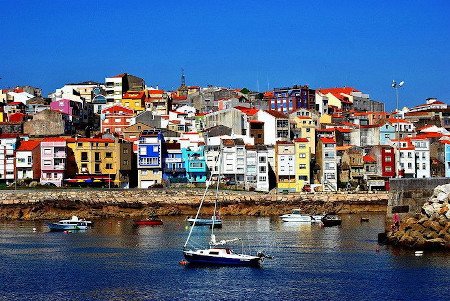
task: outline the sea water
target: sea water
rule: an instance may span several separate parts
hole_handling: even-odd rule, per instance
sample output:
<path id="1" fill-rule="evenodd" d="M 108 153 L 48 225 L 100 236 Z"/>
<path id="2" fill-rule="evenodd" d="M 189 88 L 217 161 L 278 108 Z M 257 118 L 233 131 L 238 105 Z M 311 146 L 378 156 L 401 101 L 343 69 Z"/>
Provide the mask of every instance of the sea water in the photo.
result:
<path id="1" fill-rule="evenodd" d="M 384 229 L 384 214 L 363 215 L 369 218 L 369 222 L 360 222 L 361 215 L 343 215 L 342 227 L 323 228 L 316 224 L 284 223 L 277 217 L 225 217 L 222 229 L 214 230 L 218 239 L 242 238 L 242 242 L 232 245 L 234 251 L 248 253 L 262 251 L 273 256 L 273 260 L 265 260 L 261 268 L 235 267 L 197 267 L 181 266 L 182 248 L 188 233 L 184 217 L 163 217 L 164 225 L 152 227 L 134 227 L 132 220 L 118 219 L 95 220 L 95 226 L 86 232 L 70 233 L 57 233 L 49 232 L 44 222 L 0 222 L 0 300 L 251 300 L 448 300 L 450 289 L 450 254 L 425 252 L 418 258 L 413 251 L 402 251 L 377 245 L 377 234 Z M 206 243 L 210 233 L 210 228 L 196 227 L 192 237 L 192 243 L 200 245 Z"/>

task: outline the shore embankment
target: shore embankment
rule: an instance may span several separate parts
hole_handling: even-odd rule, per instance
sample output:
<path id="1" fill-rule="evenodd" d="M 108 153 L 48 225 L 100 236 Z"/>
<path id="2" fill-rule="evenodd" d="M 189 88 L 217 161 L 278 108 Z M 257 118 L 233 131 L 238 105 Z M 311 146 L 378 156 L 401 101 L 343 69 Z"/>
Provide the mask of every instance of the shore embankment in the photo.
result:
<path id="1" fill-rule="evenodd" d="M 39 220 L 64 218 L 73 215 L 92 219 L 110 217 L 132 218 L 146 216 L 151 213 L 155 213 L 159 215 L 192 215 L 196 213 L 204 192 L 202 189 L 170 189 L 148 190 L 136 189 L 122 190 L 66 189 L 51 189 L 47 190 L 34 190 L 0 191 L 0 219 L 27 220 Z M 380 193 L 306 193 L 284 194 L 223 190 L 218 192 L 219 207 L 221 215 L 270 216 L 284 214 L 295 208 L 300 208 L 306 213 L 327 213 L 332 212 L 341 213 L 386 212 L 389 194 L 384 192 Z M 206 194 L 202 214 L 211 214 L 214 208 L 215 192 L 211 191 Z"/>

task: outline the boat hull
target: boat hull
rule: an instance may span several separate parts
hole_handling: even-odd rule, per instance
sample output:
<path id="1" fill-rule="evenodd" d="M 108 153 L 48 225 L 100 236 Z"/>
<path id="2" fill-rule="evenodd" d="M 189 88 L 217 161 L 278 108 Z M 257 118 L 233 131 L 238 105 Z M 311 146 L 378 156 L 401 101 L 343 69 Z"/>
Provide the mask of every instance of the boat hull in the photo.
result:
<path id="1" fill-rule="evenodd" d="M 164 223 L 160 220 L 137 220 L 139 221 L 135 221 L 134 224 L 140 226 L 156 226 L 161 225 Z"/>
<path id="2" fill-rule="evenodd" d="M 193 225 L 194 221 L 195 220 L 195 226 L 213 226 L 213 220 L 211 219 L 198 219 L 196 220 L 193 218 L 189 218 L 188 221 L 190 225 Z M 214 228 L 221 228 L 222 226 L 222 220 L 215 220 L 214 223 Z"/>
<path id="3" fill-rule="evenodd" d="M 63 225 L 52 223 L 53 224 L 48 224 L 48 226 L 49 230 L 53 232 L 70 231 L 80 231 L 87 230 L 88 228 L 88 226 L 84 225 Z"/>
<path id="4" fill-rule="evenodd" d="M 342 221 L 340 217 L 338 216 L 324 216 L 326 217 L 322 218 L 322 222 L 325 227 L 328 227 L 337 226 L 341 225 Z"/>
<path id="5" fill-rule="evenodd" d="M 282 215 L 281 217 L 282 221 L 287 222 L 303 222 L 310 223 L 321 222 L 321 218 L 322 220 L 323 216 L 316 216 L 288 214 L 286 215 Z"/>
<path id="6" fill-rule="evenodd" d="M 227 257 L 215 256 L 196 254 L 192 252 L 186 251 L 185 250 L 184 255 L 185 259 L 191 264 L 204 265 L 227 266 L 243 266 L 256 267 L 260 266 L 261 261 L 260 257 L 246 255 L 246 256 L 241 258 L 233 257 L 235 258 Z"/>

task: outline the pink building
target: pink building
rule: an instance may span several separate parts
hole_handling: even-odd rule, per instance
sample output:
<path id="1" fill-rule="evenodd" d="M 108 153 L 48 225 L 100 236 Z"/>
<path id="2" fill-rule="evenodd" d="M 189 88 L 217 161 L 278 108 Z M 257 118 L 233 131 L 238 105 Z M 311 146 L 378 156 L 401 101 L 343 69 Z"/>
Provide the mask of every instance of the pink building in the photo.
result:
<path id="1" fill-rule="evenodd" d="M 82 113 L 82 104 L 78 102 L 72 100 L 66 99 L 60 99 L 62 100 L 57 100 L 50 103 L 50 109 L 54 111 L 58 111 L 65 114 L 69 115 L 69 120 L 76 124 L 80 122 L 81 121 Z"/>
<path id="2" fill-rule="evenodd" d="M 53 184 L 59 187 L 62 186 L 64 175 L 66 168 L 67 148 L 67 144 L 65 138 L 49 137 L 44 139 L 41 143 L 41 176 L 40 180 L 41 184 L 47 184 L 45 183 Z"/>

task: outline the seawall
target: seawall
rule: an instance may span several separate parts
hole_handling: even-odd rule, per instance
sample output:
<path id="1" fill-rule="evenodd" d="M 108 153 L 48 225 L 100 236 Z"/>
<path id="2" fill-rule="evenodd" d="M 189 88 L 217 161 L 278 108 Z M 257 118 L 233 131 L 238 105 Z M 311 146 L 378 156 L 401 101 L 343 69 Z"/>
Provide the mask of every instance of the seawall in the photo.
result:
<path id="1" fill-rule="evenodd" d="M 20 219 L 29 220 L 62 218 L 76 215 L 86 218 L 119 217 L 136 217 L 145 216 L 152 212 L 161 215 L 191 215 L 195 214 L 205 190 L 199 189 L 179 189 L 143 190 L 139 189 L 121 190 L 92 190 L 88 189 L 70 190 L 53 189 L 49 190 L 0 191 L 0 219 Z M 266 194 L 254 192 L 232 191 L 223 190 L 218 193 L 220 211 L 222 215 L 270 216 L 284 214 L 294 208 L 301 208 L 306 213 L 325 213 L 329 212 L 344 213 L 377 212 L 385 212 L 389 197 L 389 193 L 307 193 L 285 194 Z M 212 214 L 215 194 L 212 190 L 206 194 L 202 214 Z"/>

